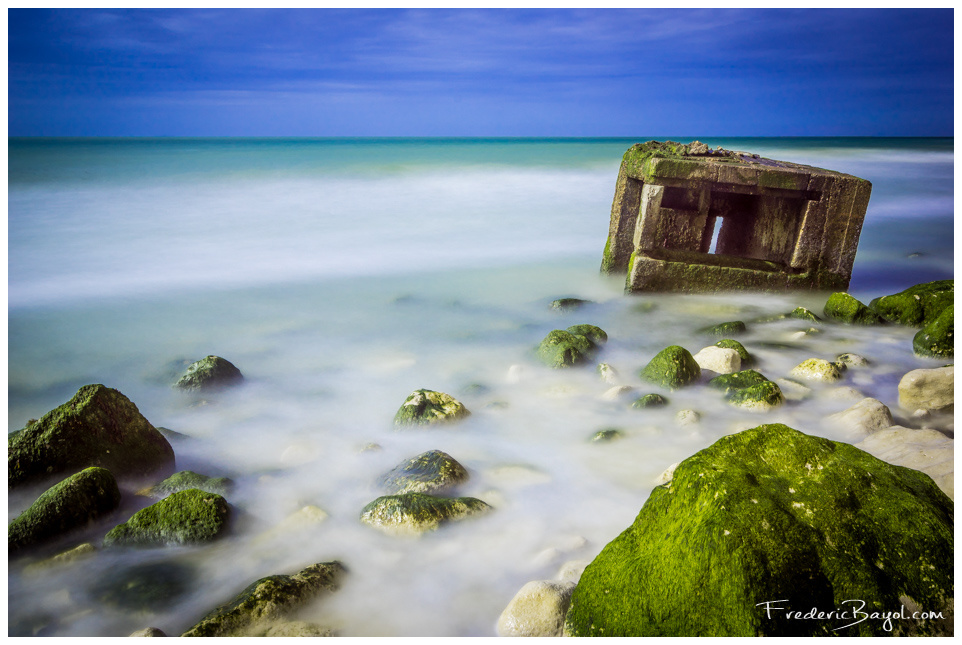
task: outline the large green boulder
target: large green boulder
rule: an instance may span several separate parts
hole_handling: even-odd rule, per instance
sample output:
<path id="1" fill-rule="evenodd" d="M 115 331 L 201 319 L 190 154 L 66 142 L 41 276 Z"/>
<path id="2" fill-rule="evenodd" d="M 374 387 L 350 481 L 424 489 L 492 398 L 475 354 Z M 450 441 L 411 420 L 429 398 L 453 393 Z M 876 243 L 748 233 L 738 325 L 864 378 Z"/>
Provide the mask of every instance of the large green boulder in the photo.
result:
<path id="1" fill-rule="evenodd" d="M 468 479 L 469 475 L 466 469 L 456 460 L 448 454 L 438 450 L 431 450 L 408 460 L 394 468 L 380 479 L 379 484 L 391 494 L 400 494 L 412 492 L 440 495 L 447 493 Z"/>
<path id="2" fill-rule="evenodd" d="M 104 538 L 104 546 L 142 546 L 146 547 L 182 544 L 194 544 L 212 541 L 224 533 L 227 528 L 230 512 L 228 504 L 222 496 L 195 489 L 175 493 L 152 505 L 137 512 L 126 522 L 113 528 Z"/>
<path id="3" fill-rule="evenodd" d="M 163 435 L 142 416 L 136 406 L 119 391 L 97 384 L 83 386 L 70 400 L 8 438 L 8 484 L 10 488 L 25 484 L 38 483 L 53 477 L 62 477 L 92 466 L 106 468 L 119 480 L 171 474 L 174 468 L 174 451 Z"/>
<path id="4" fill-rule="evenodd" d="M 85 528 L 92 522 L 105 516 L 119 506 L 121 495 L 113 475 L 107 469 L 92 467 L 72 475 L 47 490 L 25 511 L 8 525 L 8 551 L 13 554 L 26 548 L 47 542 L 73 530 Z"/>
<path id="5" fill-rule="evenodd" d="M 589 339 L 582 335 L 563 330 L 553 330 L 543 339 L 537 349 L 537 356 L 547 366 L 553 368 L 568 368 L 586 362 L 590 359 L 595 346 Z"/>
<path id="6" fill-rule="evenodd" d="M 176 384 L 178 388 L 189 391 L 206 392 L 221 389 L 241 383 L 245 379 L 238 368 L 225 359 L 214 355 L 210 355 L 191 364 Z"/>
<path id="7" fill-rule="evenodd" d="M 400 494 L 380 497 L 370 503 L 361 511 L 361 521 L 386 533 L 397 535 L 416 535 L 437 529 L 444 522 L 461 520 L 470 516 L 489 511 L 491 507 L 481 500 L 472 497 L 444 498 L 418 493 Z"/>
<path id="8" fill-rule="evenodd" d="M 419 389 L 408 396 L 394 417 L 394 424 L 398 426 L 411 425 L 426 425 L 446 423 L 459 420 L 469 416 L 470 412 L 462 404 L 449 394 L 423 389 Z"/>
<path id="9" fill-rule="evenodd" d="M 685 386 L 699 379 L 701 375 L 701 369 L 689 351 L 682 347 L 676 345 L 667 347 L 657 354 L 640 372 L 640 377 L 647 382 L 672 390 Z"/>
<path id="10" fill-rule="evenodd" d="M 211 611 L 181 636 L 188 637 L 265 636 L 276 623 L 286 623 L 285 618 L 306 604 L 322 595 L 331 593 L 337 590 L 346 571 L 340 561 L 313 564 L 293 575 L 272 575 L 255 581 L 230 600 Z"/>
<path id="11" fill-rule="evenodd" d="M 922 327 L 934 321 L 945 308 L 952 305 L 954 301 L 954 279 L 919 284 L 898 293 L 877 298 L 870 302 L 869 307 L 887 321 L 908 326 Z"/>
<path id="12" fill-rule="evenodd" d="M 836 611 L 862 608 L 866 613 L 902 611 L 902 605 L 950 616 L 953 599 L 953 503 L 928 476 L 914 470 L 888 464 L 852 446 L 804 434 L 781 424 L 770 424 L 725 437 L 679 464 L 668 482 L 655 488 L 632 525 L 604 548 L 583 573 L 566 616 L 565 634 L 577 636 L 739 636 L 884 635 L 900 633 L 941 634 L 953 627 L 938 620 L 842 620 Z M 802 613 L 825 611 L 822 618 L 801 619 Z M 787 617 L 788 611 L 799 612 L 794 620 Z"/>
<path id="13" fill-rule="evenodd" d="M 949 305 L 932 321 L 917 333 L 913 339 L 913 347 L 915 354 L 923 357 L 950 358 L 954 357 L 954 305 Z"/>
<path id="14" fill-rule="evenodd" d="M 826 318 L 832 321 L 845 324 L 860 325 L 873 325 L 885 322 L 877 313 L 855 298 L 847 293 L 837 292 L 830 295 L 827 301 L 823 312 Z"/>

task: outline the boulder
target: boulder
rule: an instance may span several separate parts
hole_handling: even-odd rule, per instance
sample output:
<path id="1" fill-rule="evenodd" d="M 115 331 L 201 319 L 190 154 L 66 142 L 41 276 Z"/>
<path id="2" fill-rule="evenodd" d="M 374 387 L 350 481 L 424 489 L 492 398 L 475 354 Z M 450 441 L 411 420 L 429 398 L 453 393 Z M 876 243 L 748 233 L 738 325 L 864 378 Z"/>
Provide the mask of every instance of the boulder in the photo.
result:
<path id="1" fill-rule="evenodd" d="M 586 337 L 561 330 L 552 330 L 541 342 L 537 350 L 537 356 L 546 366 L 557 369 L 571 367 L 588 361 L 595 346 Z"/>
<path id="2" fill-rule="evenodd" d="M 106 516 L 119 506 L 121 495 L 113 475 L 107 469 L 92 467 L 70 476 L 47 490 L 25 511 L 8 525 L 8 550 L 11 555 L 29 547 L 36 546 L 57 538 L 73 530 L 84 528 L 94 521 Z"/>
<path id="3" fill-rule="evenodd" d="M 824 314 L 827 319 L 844 324 L 863 325 L 873 325 L 885 322 L 877 313 L 849 294 L 841 292 L 835 292 L 829 297 L 824 308 Z"/>
<path id="4" fill-rule="evenodd" d="M 903 603 L 951 616 L 953 597 L 953 502 L 925 474 L 885 463 L 849 445 L 807 435 L 780 424 L 769 424 L 727 436 L 679 464 L 670 482 L 654 489 L 632 525 L 606 547 L 585 570 L 573 594 L 563 631 L 570 636 L 770 636 L 853 635 L 928 634 L 952 633 L 951 619 L 867 620 L 846 626 L 836 616 L 788 619 L 786 613 L 849 609 L 852 598 L 864 603 L 864 612 L 901 612 Z"/>
<path id="5" fill-rule="evenodd" d="M 284 623 L 283 618 L 321 595 L 337 591 L 346 570 L 341 563 L 335 561 L 312 565 L 292 575 L 275 575 L 262 578 L 254 582 L 226 603 L 214 609 L 181 636 L 188 637 L 265 636 L 276 623 Z"/>
<path id="6" fill-rule="evenodd" d="M 405 461 L 380 478 L 379 483 L 389 494 L 396 495 L 412 492 L 439 495 L 450 493 L 454 488 L 468 480 L 469 476 L 468 471 L 457 461 L 447 453 L 437 450 L 431 450 Z"/>
<path id="7" fill-rule="evenodd" d="M 582 336 L 590 342 L 593 348 L 599 348 L 607 342 L 608 338 L 607 333 L 597 326 L 588 324 L 580 324 L 569 327 L 564 331 L 577 336 Z"/>
<path id="8" fill-rule="evenodd" d="M 156 503 L 137 512 L 126 522 L 111 529 L 104 538 L 104 546 L 162 546 L 172 544 L 192 544 L 208 542 L 217 538 L 226 530 L 230 515 L 229 507 L 223 496 L 194 489 L 175 493 Z"/>
<path id="9" fill-rule="evenodd" d="M 730 404 L 743 409 L 755 412 L 765 412 L 784 404 L 785 398 L 778 385 L 774 382 L 767 380 L 744 388 L 732 389 L 726 395 L 726 399 Z"/>
<path id="10" fill-rule="evenodd" d="M 914 411 L 919 409 L 930 410 L 943 410 L 954 406 L 954 365 L 929 369 L 919 369 L 910 371 L 903 376 L 898 385 L 899 405 L 903 410 Z"/>
<path id="11" fill-rule="evenodd" d="M 781 378 L 774 381 L 778 386 L 786 400 L 791 401 L 801 401 L 810 397 L 813 393 L 812 389 L 798 382 L 789 379 Z"/>
<path id="12" fill-rule="evenodd" d="M 164 498 L 174 493 L 193 488 L 223 496 L 227 496 L 234 487 L 234 483 L 231 479 L 224 477 L 213 478 L 190 471 L 181 471 L 176 473 L 159 483 L 143 491 L 144 496 L 158 498 Z"/>
<path id="13" fill-rule="evenodd" d="M 823 359 L 811 358 L 801 363 L 792 369 L 789 375 L 798 378 L 810 381 L 815 381 L 829 383 L 835 382 L 841 379 L 841 371 L 838 364 Z"/>
<path id="14" fill-rule="evenodd" d="M 886 462 L 920 471 L 931 477 L 943 492 L 954 500 L 954 440 L 935 430 L 929 429 L 912 429 L 899 426 L 892 426 L 872 434 L 855 446 Z"/>
<path id="15" fill-rule="evenodd" d="M 678 412 L 675 417 L 675 424 L 679 427 L 684 427 L 698 424 L 701 420 L 701 414 L 695 410 L 691 409 L 683 409 Z"/>
<path id="16" fill-rule="evenodd" d="M 742 370 L 734 373 L 720 375 L 711 379 L 708 383 L 709 386 L 724 391 L 726 395 L 734 391 L 770 381 L 765 376 L 754 370 Z"/>
<path id="17" fill-rule="evenodd" d="M 887 321 L 907 326 L 922 327 L 936 319 L 943 310 L 954 303 L 954 280 L 941 280 L 916 285 L 896 294 L 876 298 L 870 302 L 869 307 Z"/>
<path id="18" fill-rule="evenodd" d="M 605 391 L 599 398 L 606 401 L 615 401 L 624 397 L 634 392 L 635 388 L 625 385 L 614 386 Z"/>
<path id="19" fill-rule="evenodd" d="M 954 357 L 954 306 L 950 305 L 940 312 L 938 317 L 920 330 L 913 339 L 913 349 L 915 354 L 922 357 L 949 358 Z"/>
<path id="20" fill-rule="evenodd" d="M 674 390 L 689 384 L 699 379 L 701 375 L 701 369 L 692 356 L 685 348 L 676 345 L 667 347 L 657 354 L 640 372 L 640 377 L 646 381 L 670 390 Z"/>
<path id="21" fill-rule="evenodd" d="M 749 353 L 743 345 L 739 341 L 732 339 L 722 339 L 715 343 L 715 347 L 733 349 L 738 353 L 741 360 L 741 368 L 749 368 L 754 362 L 754 358 Z"/>
<path id="22" fill-rule="evenodd" d="M 864 398 L 860 402 L 845 410 L 827 417 L 828 422 L 847 433 L 852 440 L 860 440 L 867 436 L 894 425 L 894 421 L 889 408 L 875 398 Z"/>
<path id="23" fill-rule="evenodd" d="M 244 378 L 239 369 L 227 360 L 217 356 L 210 355 L 189 365 L 186 371 L 174 386 L 178 388 L 189 391 L 207 392 L 226 388 L 243 382 Z"/>
<path id="24" fill-rule="evenodd" d="M 715 346 L 710 346 L 704 348 L 692 357 L 702 370 L 707 370 L 721 374 L 727 374 L 741 370 L 741 358 L 738 352 L 734 349 Z"/>
<path id="25" fill-rule="evenodd" d="M 640 409 L 660 407 L 667 405 L 669 401 L 664 397 L 656 393 L 650 393 L 637 399 L 632 403 L 631 407 L 635 409 Z"/>
<path id="26" fill-rule="evenodd" d="M 167 440 L 140 413 L 136 406 L 119 391 L 97 384 L 82 387 L 71 400 L 46 414 L 37 421 L 8 437 L 8 483 L 10 488 L 26 484 L 38 483 L 53 477 L 61 477 L 95 466 L 107 469 L 119 480 L 168 475 L 174 470 L 174 452 Z"/>
<path id="27" fill-rule="evenodd" d="M 697 331 L 699 333 L 716 337 L 724 337 L 733 336 L 745 333 L 748 330 L 746 324 L 742 321 L 731 321 L 703 328 Z"/>
<path id="28" fill-rule="evenodd" d="M 412 425 L 427 425 L 448 423 L 468 417 L 470 413 L 462 404 L 449 394 L 420 388 L 408 396 L 394 417 L 395 426 Z"/>
<path id="29" fill-rule="evenodd" d="M 168 635 L 158 628 L 153 627 L 149 627 L 137 631 L 130 634 L 129 637 L 165 637 Z"/>
<path id="30" fill-rule="evenodd" d="M 843 365 L 847 367 L 864 367 L 870 365 L 870 361 L 864 357 L 860 355 L 852 353 L 844 353 L 838 355 L 835 360 L 836 365 Z"/>
<path id="31" fill-rule="evenodd" d="M 568 608 L 575 583 L 570 581 L 532 581 L 524 585 L 512 599 L 499 617 L 497 625 L 497 635 L 503 637 L 557 637 L 562 635 L 565 614 Z"/>
<path id="32" fill-rule="evenodd" d="M 787 318 L 797 319 L 812 322 L 821 322 L 821 318 L 807 308 L 801 307 L 797 307 L 788 314 Z"/>
<path id="33" fill-rule="evenodd" d="M 470 516 L 487 512 L 491 507 L 481 500 L 472 497 L 444 498 L 418 493 L 408 493 L 400 495 L 382 496 L 371 502 L 363 509 L 360 517 L 361 521 L 386 533 L 397 535 L 419 535 L 425 532 L 435 530 L 444 522 L 461 520 Z"/>

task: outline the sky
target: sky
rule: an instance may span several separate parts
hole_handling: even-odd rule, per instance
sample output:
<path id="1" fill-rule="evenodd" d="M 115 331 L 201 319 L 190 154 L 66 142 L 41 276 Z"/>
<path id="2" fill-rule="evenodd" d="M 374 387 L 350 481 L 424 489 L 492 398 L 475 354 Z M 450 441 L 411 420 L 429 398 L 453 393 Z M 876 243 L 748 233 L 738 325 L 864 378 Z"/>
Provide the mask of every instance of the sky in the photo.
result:
<path id="1" fill-rule="evenodd" d="M 9 9 L 8 14 L 8 134 L 14 136 L 504 136 L 614 137 L 688 135 L 717 136 L 953 136 L 953 11 L 949 9 L 903 10 L 618 9 L 464 10 L 353 9 L 349 10 Z"/>

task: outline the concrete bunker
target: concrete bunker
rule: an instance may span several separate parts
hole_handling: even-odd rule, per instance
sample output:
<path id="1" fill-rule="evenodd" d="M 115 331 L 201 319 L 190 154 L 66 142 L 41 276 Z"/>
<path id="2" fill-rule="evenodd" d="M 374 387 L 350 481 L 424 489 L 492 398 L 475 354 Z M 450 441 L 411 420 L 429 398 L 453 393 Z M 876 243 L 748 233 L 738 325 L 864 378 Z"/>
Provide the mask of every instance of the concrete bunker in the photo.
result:
<path id="1" fill-rule="evenodd" d="M 616 187 L 602 269 L 606 273 L 626 273 L 626 291 L 672 291 L 697 292 L 748 289 L 774 291 L 791 289 L 846 290 L 871 189 L 869 181 L 832 171 L 759 157 L 750 153 L 711 149 L 698 141 L 688 144 L 653 141 L 632 146 L 624 155 Z"/>

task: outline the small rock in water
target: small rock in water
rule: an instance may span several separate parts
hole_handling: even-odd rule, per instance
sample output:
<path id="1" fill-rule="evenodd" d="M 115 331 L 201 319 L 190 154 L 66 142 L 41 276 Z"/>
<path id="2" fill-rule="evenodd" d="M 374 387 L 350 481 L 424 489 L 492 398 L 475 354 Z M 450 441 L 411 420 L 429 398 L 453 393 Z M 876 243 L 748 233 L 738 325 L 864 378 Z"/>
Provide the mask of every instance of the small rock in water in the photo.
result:
<path id="1" fill-rule="evenodd" d="M 631 407 L 635 409 L 640 409 L 662 407 L 668 404 L 669 401 L 664 397 L 656 393 L 651 393 L 637 399 L 632 403 Z"/>
<path id="2" fill-rule="evenodd" d="M 630 394 L 635 390 L 630 386 L 624 385 L 622 386 L 615 386 L 609 389 L 600 396 L 601 400 L 613 401 Z"/>
<path id="3" fill-rule="evenodd" d="M 747 325 L 742 321 L 732 321 L 715 325 L 700 329 L 698 333 L 716 337 L 727 337 L 742 334 L 747 331 Z"/>
<path id="4" fill-rule="evenodd" d="M 223 496 L 227 496 L 233 489 L 234 483 L 231 479 L 224 477 L 213 478 L 190 471 L 180 471 L 161 482 L 143 492 L 147 496 L 157 498 L 164 498 L 174 493 L 193 488 Z"/>
<path id="5" fill-rule="evenodd" d="M 836 363 L 844 364 L 849 367 L 862 367 L 870 365 L 870 361 L 861 355 L 853 353 L 845 353 L 837 355 L 836 359 Z"/>
<path id="6" fill-rule="evenodd" d="M 379 484 L 390 494 L 397 495 L 410 492 L 437 495 L 446 494 L 469 479 L 468 471 L 456 460 L 447 453 L 437 450 L 431 450 L 412 458 L 397 466 L 379 480 Z"/>
<path id="7" fill-rule="evenodd" d="M 137 631 L 130 634 L 129 637 L 167 637 L 167 635 L 161 630 L 157 628 L 153 627 L 149 627 Z"/>
<path id="8" fill-rule="evenodd" d="M 600 363 L 597 368 L 602 380 L 611 385 L 618 385 L 619 383 L 618 372 L 613 367 L 606 363 Z"/>
<path id="9" fill-rule="evenodd" d="M 791 370 L 790 376 L 807 380 L 829 383 L 835 382 L 841 379 L 841 373 L 837 365 L 824 359 L 811 358 L 801 363 Z"/>
<path id="10" fill-rule="evenodd" d="M 191 364 L 175 386 L 184 390 L 206 392 L 236 385 L 243 382 L 244 378 L 239 369 L 227 360 L 217 356 L 210 355 Z"/>
<path id="11" fill-rule="evenodd" d="M 667 347 L 657 354 L 640 372 L 640 377 L 646 381 L 670 390 L 674 390 L 694 382 L 701 377 L 701 369 L 688 350 L 678 345 Z"/>
<path id="12" fill-rule="evenodd" d="M 497 628 L 498 635 L 504 637 L 516 636 L 521 637 L 561 637 L 565 614 L 568 608 L 575 583 L 568 581 L 533 581 L 524 585 L 510 602 L 498 619 Z"/>
<path id="13" fill-rule="evenodd" d="M 698 424 L 701 419 L 701 415 L 697 411 L 690 409 L 685 409 L 678 412 L 676 416 L 676 423 L 679 427 L 683 427 Z"/>
<path id="14" fill-rule="evenodd" d="M 839 323 L 857 325 L 875 325 L 885 322 L 877 313 L 847 293 L 837 292 L 831 295 L 826 303 L 823 313 L 827 319 Z"/>
<path id="15" fill-rule="evenodd" d="M 470 412 L 458 401 L 448 394 L 424 389 L 420 389 L 409 395 L 395 415 L 394 422 L 395 426 L 441 424 L 459 420 L 469 416 Z"/>
<path id="16" fill-rule="evenodd" d="M 715 343 L 715 347 L 734 349 L 739 355 L 741 362 L 741 368 L 748 368 L 754 363 L 754 359 L 739 341 L 732 339 L 722 339 Z"/>
<path id="17" fill-rule="evenodd" d="M 954 405 L 954 366 L 929 369 L 919 369 L 910 371 L 903 376 L 898 385 L 899 406 L 906 410 L 924 409 L 929 410 L 942 410 Z"/>
<path id="18" fill-rule="evenodd" d="M 623 434 L 620 430 L 613 428 L 601 430 L 593 435 L 590 440 L 593 443 L 607 443 L 622 438 Z"/>
<path id="19" fill-rule="evenodd" d="M 847 433 L 852 440 L 860 440 L 871 434 L 892 426 L 894 422 L 892 415 L 888 407 L 876 399 L 872 398 L 864 398 L 857 404 L 841 412 L 832 415 L 827 418 L 828 422 Z"/>
<path id="20" fill-rule="evenodd" d="M 710 346 L 704 348 L 692 357 L 701 369 L 721 374 L 727 374 L 739 371 L 741 368 L 741 358 L 738 352 L 734 349 L 715 346 Z"/>
<path id="21" fill-rule="evenodd" d="M 562 298 L 555 300 L 550 304 L 550 308 L 554 311 L 561 313 L 567 313 L 579 309 L 588 304 L 592 304 L 592 301 L 575 298 Z"/>
<path id="22" fill-rule="evenodd" d="M 408 493 L 401 495 L 383 496 L 368 504 L 362 511 L 360 519 L 365 523 L 391 535 L 419 535 L 427 531 L 436 530 L 442 522 L 462 520 L 470 516 L 487 512 L 492 508 L 481 500 L 472 497 L 450 498 L 443 498 L 417 493 Z"/>

